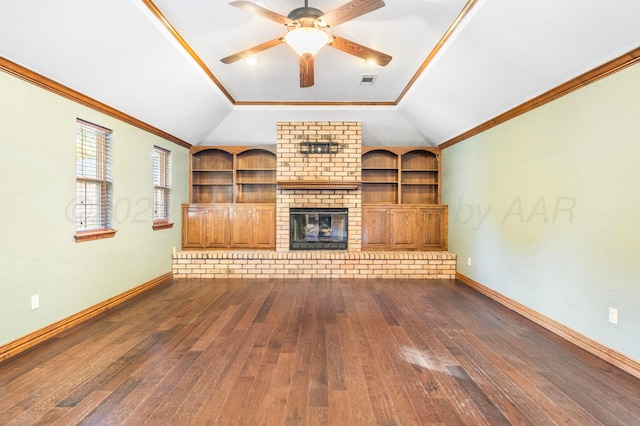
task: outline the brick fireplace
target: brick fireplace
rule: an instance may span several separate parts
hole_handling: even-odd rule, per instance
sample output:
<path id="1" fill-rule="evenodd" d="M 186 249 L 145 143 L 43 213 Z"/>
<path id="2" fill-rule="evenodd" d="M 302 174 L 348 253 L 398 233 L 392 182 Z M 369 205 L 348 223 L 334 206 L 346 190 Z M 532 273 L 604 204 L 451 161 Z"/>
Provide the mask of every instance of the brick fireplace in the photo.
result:
<path id="1" fill-rule="evenodd" d="M 357 122 L 278 122 L 277 130 L 276 250 L 230 250 L 184 251 L 173 254 L 173 273 L 176 278 L 282 278 L 301 279 L 319 278 L 368 279 L 450 279 L 455 277 L 456 267 L 456 255 L 448 252 L 418 251 L 362 251 L 361 236 L 362 232 L 361 153 L 361 124 Z M 291 208 L 348 208 L 348 239 L 347 250 L 290 250 L 290 228 L 289 213 Z"/>

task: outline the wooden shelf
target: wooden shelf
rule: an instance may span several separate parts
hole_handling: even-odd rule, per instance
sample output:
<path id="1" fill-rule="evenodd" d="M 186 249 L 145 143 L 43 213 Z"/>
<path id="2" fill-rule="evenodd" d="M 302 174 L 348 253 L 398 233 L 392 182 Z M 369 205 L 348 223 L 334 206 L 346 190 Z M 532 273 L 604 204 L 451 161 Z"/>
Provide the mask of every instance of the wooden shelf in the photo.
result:
<path id="1" fill-rule="evenodd" d="M 227 147 L 192 147 L 190 151 L 191 157 L 190 184 L 190 203 L 275 203 L 276 193 L 276 158 L 274 146 L 255 147 L 239 146 L 229 146 Z"/>
<path id="2" fill-rule="evenodd" d="M 363 180 L 362 183 L 365 184 L 398 184 L 398 181 L 393 181 L 379 180 L 381 181 L 375 180 Z"/>
<path id="3" fill-rule="evenodd" d="M 366 205 L 379 204 L 438 204 L 440 200 L 440 191 L 439 148 L 395 147 L 363 147 L 362 168 L 362 203 Z"/>
<path id="4" fill-rule="evenodd" d="M 402 183 L 403 186 L 438 186 L 438 183 Z"/>
<path id="5" fill-rule="evenodd" d="M 231 186 L 231 184 L 213 183 L 194 183 L 193 186 L 221 186 L 225 187 L 227 186 Z"/>

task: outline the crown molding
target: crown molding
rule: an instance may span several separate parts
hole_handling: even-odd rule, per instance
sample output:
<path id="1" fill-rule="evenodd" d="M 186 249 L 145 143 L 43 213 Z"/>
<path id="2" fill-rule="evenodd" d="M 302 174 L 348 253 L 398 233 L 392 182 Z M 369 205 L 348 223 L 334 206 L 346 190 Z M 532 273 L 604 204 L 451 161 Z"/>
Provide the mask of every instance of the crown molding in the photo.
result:
<path id="1" fill-rule="evenodd" d="M 637 63 L 640 62 L 640 47 L 631 51 L 596 68 L 582 74 L 520 105 L 497 116 L 492 119 L 473 128 L 439 145 L 440 148 L 446 148 L 468 139 L 476 135 L 552 101 L 560 98 L 572 92 L 613 74 Z"/>
<path id="2" fill-rule="evenodd" d="M 5 58 L 0 57 L 0 70 L 4 72 L 36 86 L 90 108 L 134 126 L 186 148 L 191 148 L 191 144 L 151 125 L 96 100 L 68 87 L 17 64 Z"/>

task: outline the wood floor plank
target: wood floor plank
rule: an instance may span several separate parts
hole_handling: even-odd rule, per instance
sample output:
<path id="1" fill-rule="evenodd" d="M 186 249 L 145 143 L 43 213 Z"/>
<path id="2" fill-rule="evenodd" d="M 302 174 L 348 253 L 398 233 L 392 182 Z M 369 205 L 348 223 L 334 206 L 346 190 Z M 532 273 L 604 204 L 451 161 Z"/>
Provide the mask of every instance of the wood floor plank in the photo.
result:
<path id="1" fill-rule="evenodd" d="M 393 425 L 397 424 L 393 408 L 394 401 L 388 391 L 389 382 L 380 368 L 374 347 L 378 340 L 371 341 L 368 331 L 370 323 L 375 321 L 377 330 L 377 324 L 381 324 L 384 320 L 379 313 L 377 307 L 373 304 L 366 288 L 354 287 L 352 292 L 354 310 L 350 312 L 349 316 L 352 333 L 358 337 L 358 356 L 355 361 L 359 363 L 362 370 L 375 420 L 378 424 L 384 424 Z"/>
<path id="2" fill-rule="evenodd" d="M 173 280 L 0 364 L 0 424 L 21 425 L 115 424 L 120 425 L 399 425 L 489 425 L 516 424 L 623 425 L 640 424 L 640 380 L 591 355 L 454 280 Z"/>
<path id="3" fill-rule="evenodd" d="M 204 388 L 199 397 L 203 399 L 200 408 L 194 419 L 194 424 L 206 424 L 216 419 L 222 406 L 227 399 L 235 384 L 242 373 L 242 368 L 251 352 L 256 336 L 262 332 L 261 324 L 254 323 L 248 332 L 236 331 L 229 336 L 210 367 L 206 370 L 208 374 L 201 377 L 198 382 Z"/>
<path id="4" fill-rule="evenodd" d="M 254 375 L 249 376 L 252 381 L 250 389 L 247 392 L 245 404 L 242 410 L 237 413 L 239 417 L 237 423 L 241 425 L 254 425 L 259 423 L 261 407 L 266 395 L 269 391 L 273 378 L 273 373 L 275 369 L 275 365 L 261 365 Z"/>
<path id="5" fill-rule="evenodd" d="M 361 352 L 360 348 L 361 340 L 361 336 L 355 333 L 351 326 L 350 319 L 348 315 L 338 320 L 337 325 L 340 331 L 342 346 L 340 347 L 342 354 L 344 364 L 345 388 L 348 392 L 349 398 L 349 413 L 355 424 L 374 424 L 375 420 L 368 387 L 360 360 Z"/>
<path id="6" fill-rule="evenodd" d="M 256 411 L 256 424 L 263 425 L 279 425 L 284 424 L 284 420 L 288 403 L 288 398 L 297 354 L 293 352 L 289 352 L 281 354 L 275 366 L 269 365 L 264 366 L 273 368 L 273 374 L 265 393 L 261 399 L 261 403 Z M 253 424 L 251 423 L 241 423 L 244 424 Z M 257 395 L 252 398 L 256 399 Z"/>
<path id="7" fill-rule="evenodd" d="M 215 419 L 215 423 L 222 425 L 234 425 L 238 423 L 244 409 L 248 394 L 254 382 L 254 377 L 241 376 L 236 379 L 225 400 L 221 407 L 218 415 Z"/>
<path id="8" fill-rule="evenodd" d="M 312 289 L 307 288 L 305 291 L 305 297 L 303 302 L 302 313 L 299 327 L 297 344 L 295 348 L 295 361 L 287 397 L 287 403 L 285 409 L 285 424 L 290 425 L 294 425 L 304 423 L 306 419 L 309 402 L 309 385 L 310 383 L 309 370 L 313 349 L 313 341 L 308 336 L 313 329 L 315 310 L 315 306 L 311 295 Z"/>

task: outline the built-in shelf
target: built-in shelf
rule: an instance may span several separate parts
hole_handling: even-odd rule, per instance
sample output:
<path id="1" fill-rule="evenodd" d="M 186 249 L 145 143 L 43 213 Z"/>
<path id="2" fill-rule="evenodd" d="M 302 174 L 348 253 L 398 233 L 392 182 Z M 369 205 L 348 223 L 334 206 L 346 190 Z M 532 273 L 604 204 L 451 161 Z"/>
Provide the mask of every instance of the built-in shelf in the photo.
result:
<path id="1" fill-rule="evenodd" d="M 191 188 L 190 199 L 192 203 L 275 203 L 276 197 L 276 160 L 275 147 L 268 146 L 258 147 L 234 146 L 230 147 L 191 147 Z"/>
<path id="2" fill-rule="evenodd" d="M 440 182 L 439 159 L 440 150 L 436 148 L 402 147 L 363 147 L 362 166 L 362 205 L 391 204 L 440 204 Z"/>

